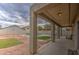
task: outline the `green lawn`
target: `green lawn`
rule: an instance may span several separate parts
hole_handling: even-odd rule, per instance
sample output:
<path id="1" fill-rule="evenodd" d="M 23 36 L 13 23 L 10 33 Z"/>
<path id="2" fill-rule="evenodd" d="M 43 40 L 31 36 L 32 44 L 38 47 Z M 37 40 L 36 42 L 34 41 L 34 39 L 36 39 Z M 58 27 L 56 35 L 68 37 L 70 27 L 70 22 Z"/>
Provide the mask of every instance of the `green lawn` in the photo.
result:
<path id="1" fill-rule="evenodd" d="M 9 38 L 7 39 L 0 39 L 0 48 L 5 48 L 17 45 L 23 43 L 15 38 Z"/>
<path id="2" fill-rule="evenodd" d="M 37 39 L 44 40 L 49 40 L 50 38 L 50 36 L 48 36 L 42 35 L 41 37 L 41 35 L 37 37 Z"/>

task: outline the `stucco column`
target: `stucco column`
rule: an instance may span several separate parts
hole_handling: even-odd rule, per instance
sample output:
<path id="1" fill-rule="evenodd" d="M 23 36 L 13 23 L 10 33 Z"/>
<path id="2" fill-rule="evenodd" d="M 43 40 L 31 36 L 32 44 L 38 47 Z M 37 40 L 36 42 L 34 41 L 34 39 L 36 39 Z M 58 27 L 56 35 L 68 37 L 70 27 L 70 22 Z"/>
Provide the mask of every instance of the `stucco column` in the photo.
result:
<path id="1" fill-rule="evenodd" d="M 30 36 L 31 40 L 30 43 L 31 43 L 30 47 L 32 48 L 30 48 L 31 52 L 30 50 L 31 54 L 33 54 L 37 53 L 37 16 L 35 12 L 31 12 L 31 23 L 30 21 L 31 29 L 31 38 Z"/>
<path id="2" fill-rule="evenodd" d="M 55 24 L 53 22 L 51 25 L 51 38 L 52 42 L 55 42 Z"/>
<path id="3" fill-rule="evenodd" d="M 60 39 L 60 34 L 61 36 L 60 31 L 60 27 L 58 25 L 58 34 L 57 32 L 58 36 L 58 39 Z"/>
<path id="4" fill-rule="evenodd" d="M 60 38 L 62 35 L 62 27 L 60 27 Z"/>

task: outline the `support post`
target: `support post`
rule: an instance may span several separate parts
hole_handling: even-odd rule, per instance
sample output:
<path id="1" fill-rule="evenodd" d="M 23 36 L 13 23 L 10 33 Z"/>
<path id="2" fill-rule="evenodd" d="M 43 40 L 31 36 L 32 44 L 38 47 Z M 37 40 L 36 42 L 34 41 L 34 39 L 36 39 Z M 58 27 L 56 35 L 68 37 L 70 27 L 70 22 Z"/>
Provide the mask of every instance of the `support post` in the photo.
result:
<path id="1" fill-rule="evenodd" d="M 61 36 L 60 31 L 60 27 L 58 25 L 58 39 L 60 39 L 60 34 Z"/>
<path id="2" fill-rule="evenodd" d="M 62 36 L 62 27 L 60 27 L 60 36 Z"/>
<path id="3" fill-rule="evenodd" d="M 55 42 L 55 24 L 53 22 L 51 25 L 51 38 L 52 42 Z"/>
<path id="4" fill-rule="evenodd" d="M 31 54 L 36 54 L 37 52 L 37 14 L 35 12 L 31 12 L 31 21 L 30 19 L 31 23 L 30 21 L 31 29 L 31 38 L 30 36 L 31 40 L 30 42 L 31 46 L 30 44 L 31 47 L 30 48 L 31 52 L 30 50 Z"/>

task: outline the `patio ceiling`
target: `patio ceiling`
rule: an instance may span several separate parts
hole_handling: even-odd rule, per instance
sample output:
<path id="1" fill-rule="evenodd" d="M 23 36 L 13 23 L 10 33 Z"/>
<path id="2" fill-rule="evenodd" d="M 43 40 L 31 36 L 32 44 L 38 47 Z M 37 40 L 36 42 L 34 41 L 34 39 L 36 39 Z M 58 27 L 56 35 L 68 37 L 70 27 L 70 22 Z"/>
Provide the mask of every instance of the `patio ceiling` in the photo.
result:
<path id="1" fill-rule="evenodd" d="M 44 7 L 41 8 L 36 11 L 38 15 L 39 15 L 46 18 L 51 20 L 52 21 L 53 21 L 61 26 L 72 26 L 72 24 L 76 18 L 76 17 L 78 13 L 78 4 L 73 4 L 75 3 L 70 4 L 68 3 L 64 3 L 58 4 L 60 3 L 56 4 L 58 3 L 50 3 L 52 4 L 50 4 L 45 5 L 44 3 Z"/>

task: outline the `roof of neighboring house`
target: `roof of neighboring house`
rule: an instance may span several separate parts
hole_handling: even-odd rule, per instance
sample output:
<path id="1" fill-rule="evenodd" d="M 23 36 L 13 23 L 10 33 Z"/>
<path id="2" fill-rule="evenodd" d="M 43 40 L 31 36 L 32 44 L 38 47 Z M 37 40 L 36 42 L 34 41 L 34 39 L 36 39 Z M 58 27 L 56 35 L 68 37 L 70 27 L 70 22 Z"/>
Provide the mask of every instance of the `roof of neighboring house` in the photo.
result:
<path id="1" fill-rule="evenodd" d="M 0 29 L 0 34 L 6 34 L 11 33 L 22 34 L 26 34 L 26 31 L 19 27 L 20 26 L 12 25 L 14 26 L 10 26 L 5 28 Z"/>
<path id="2" fill-rule="evenodd" d="M 21 29 L 22 29 L 22 28 L 16 25 L 11 25 L 13 26 L 9 26 L 4 28 L 0 28 L 0 30 L 13 27 L 17 27 Z"/>

